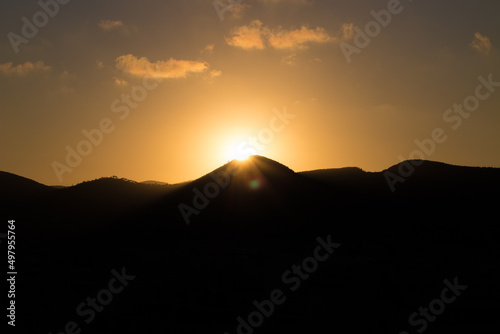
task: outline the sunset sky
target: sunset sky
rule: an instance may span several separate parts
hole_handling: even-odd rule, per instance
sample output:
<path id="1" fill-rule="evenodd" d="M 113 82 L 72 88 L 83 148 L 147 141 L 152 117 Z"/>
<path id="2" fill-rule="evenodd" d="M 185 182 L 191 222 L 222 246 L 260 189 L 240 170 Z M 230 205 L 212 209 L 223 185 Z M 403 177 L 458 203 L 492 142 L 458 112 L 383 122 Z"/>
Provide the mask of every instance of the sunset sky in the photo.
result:
<path id="1" fill-rule="evenodd" d="M 408 158 L 418 147 L 415 140 L 425 143 L 425 159 L 463 165 L 500 167 L 500 2 L 496 0 L 471 1 L 393 0 L 389 1 L 317 0 L 246 0 L 220 1 L 217 7 L 212 0 L 86 0 L 54 1 L 38 1 L 1 1 L 0 82 L 0 169 L 52 185 L 71 185 L 87 180 L 114 175 L 138 181 L 155 180 L 173 183 L 195 179 L 222 165 L 243 151 L 263 155 L 286 165 L 295 171 L 352 166 L 357 166 L 369 171 L 379 171 Z M 437 128 L 443 129 L 439 143 L 430 144 L 427 140 Z M 67 162 L 68 150 L 80 156 Z M 449 109 L 466 102 L 462 111 Z"/>

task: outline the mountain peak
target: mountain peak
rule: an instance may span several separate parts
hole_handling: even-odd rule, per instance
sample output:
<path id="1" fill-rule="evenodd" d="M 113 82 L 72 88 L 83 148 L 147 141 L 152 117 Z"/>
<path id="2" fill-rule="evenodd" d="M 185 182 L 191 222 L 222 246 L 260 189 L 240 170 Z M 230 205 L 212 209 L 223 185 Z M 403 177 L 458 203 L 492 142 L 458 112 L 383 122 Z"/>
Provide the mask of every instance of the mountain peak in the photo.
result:
<path id="1" fill-rule="evenodd" d="M 260 155 L 252 155 L 246 159 L 240 160 L 235 159 L 230 162 L 232 168 L 237 167 L 241 169 L 251 168 L 254 167 L 258 167 L 259 169 L 271 171 L 272 170 L 289 173 L 296 173 L 292 169 L 276 161 Z"/>

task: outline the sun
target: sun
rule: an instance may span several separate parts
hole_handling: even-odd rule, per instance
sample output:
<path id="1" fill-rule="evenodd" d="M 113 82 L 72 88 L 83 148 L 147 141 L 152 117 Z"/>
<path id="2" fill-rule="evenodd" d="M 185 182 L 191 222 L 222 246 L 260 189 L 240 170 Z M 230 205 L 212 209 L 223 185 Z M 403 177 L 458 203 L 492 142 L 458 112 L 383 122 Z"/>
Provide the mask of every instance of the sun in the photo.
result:
<path id="1" fill-rule="evenodd" d="M 232 152 L 234 153 L 230 154 L 230 159 L 228 160 L 233 160 L 244 161 L 246 160 L 252 155 L 251 152 Z"/>
<path id="2" fill-rule="evenodd" d="M 248 146 L 246 142 L 242 141 L 244 142 L 237 142 L 230 146 L 228 150 L 227 151 L 227 160 L 232 161 L 232 160 L 245 161 L 251 156 L 255 154 L 255 150 Z"/>

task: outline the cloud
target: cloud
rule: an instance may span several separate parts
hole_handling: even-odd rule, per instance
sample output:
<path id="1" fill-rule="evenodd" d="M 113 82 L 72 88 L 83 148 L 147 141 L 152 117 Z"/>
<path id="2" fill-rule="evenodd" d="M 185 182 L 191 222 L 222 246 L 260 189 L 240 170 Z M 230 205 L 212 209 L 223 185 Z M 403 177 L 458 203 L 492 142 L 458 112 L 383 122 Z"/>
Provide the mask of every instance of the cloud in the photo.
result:
<path id="1" fill-rule="evenodd" d="M 224 13 L 227 11 L 231 12 L 231 17 L 237 19 L 243 18 L 247 10 L 253 6 L 247 3 L 252 1 L 244 0 L 215 0 L 214 5 L 220 16 L 223 21 Z M 258 2 L 262 3 L 264 6 L 269 5 L 286 4 L 284 5 L 311 5 L 313 0 L 258 0 Z"/>
<path id="2" fill-rule="evenodd" d="M 106 20 L 101 20 L 98 24 L 98 25 L 101 29 L 109 31 L 110 30 L 115 30 L 120 29 L 124 27 L 124 24 L 122 20 L 110 20 L 104 19 Z"/>
<path id="3" fill-rule="evenodd" d="M 210 70 L 209 76 L 210 74 L 210 78 L 214 78 L 218 77 L 222 75 L 222 71 L 218 70 L 212 70 L 211 72 Z"/>
<path id="4" fill-rule="evenodd" d="M 105 31 L 118 31 L 122 33 L 126 34 L 130 33 L 130 29 L 127 25 L 126 26 L 122 20 L 116 20 L 102 19 L 98 24 L 99 28 L 100 28 Z M 130 27 L 134 30 L 137 28 L 134 26 Z"/>
<path id="5" fill-rule="evenodd" d="M 205 53 L 210 55 L 214 52 L 215 46 L 214 44 L 209 44 L 205 46 L 201 51 L 202 55 L 203 54 Z"/>
<path id="6" fill-rule="evenodd" d="M 128 82 L 126 80 L 115 77 L 114 79 L 114 83 L 118 86 L 127 86 L 128 84 Z"/>
<path id="7" fill-rule="evenodd" d="M 164 78 L 184 78 L 190 73 L 197 73 L 205 71 L 209 66 L 206 62 L 196 61 L 170 59 L 165 61 L 150 62 L 146 57 L 138 58 L 130 54 L 116 58 L 115 62 L 118 69 L 126 73 L 142 77 L 149 76 Z"/>
<path id="8" fill-rule="evenodd" d="M 19 75 L 23 76 L 28 74 L 32 72 L 40 72 L 49 71 L 52 67 L 45 65 L 44 61 L 38 61 L 34 63 L 28 61 L 24 62 L 26 63 L 15 66 L 14 67 L 12 62 L 8 62 L 0 65 L 0 73 L 7 75 Z"/>
<path id="9" fill-rule="evenodd" d="M 352 23 L 344 23 L 341 28 L 342 35 L 342 39 L 345 40 L 349 40 L 353 38 L 354 34 L 354 24 Z"/>
<path id="10" fill-rule="evenodd" d="M 281 60 L 284 64 L 289 65 L 291 66 L 296 64 L 297 59 L 297 55 L 295 54 L 289 54 L 291 55 L 283 56 Z"/>
<path id="11" fill-rule="evenodd" d="M 61 84 L 69 85 L 74 84 L 77 78 L 75 74 L 71 74 L 66 70 L 65 70 L 59 74 L 58 78 Z"/>
<path id="12" fill-rule="evenodd" d="M 269 33 L 268 41 L 271 46 L 277 49 L 303 49 L 308 47 L 304 44 L 313 43 L 324 43 L 329 42 L 335 40 L 335 38 L 328 35 L 325 29 L 318 27 L 315 29 L 310 29 L 304 26 L 299 29 L 293 30 L 286 30 L 279 28 L 276 30 Z"/>
<path id="13" fill-rule="evenodd" d="M 247 26 L 242 26 L 234 28 L 231 32 L 231 36 L 226 38 L 227 44 L 233 46 L 241 48 L 248 50 L 253 49 L 260 49 L 260 50 L 265 48 L 263 37 L 262 22 L 258 20 L 254 20 Z"/>
<path id="14" fill-rule="evenodd" d="M 211 84 L 213 84 L 216 79 L 222 75 L 222 71 L 218 70 L 212 70 L 203 75 L 203 79 L 206 83 Z"/>
<path id="15" fill-rule="evenodd" d="M 478 32 L 476 32 L 474 36 L 474 40 L 471 42 L 470 46 L 477 51 L 481 53 L 487 54 L 491 51 L 492 47 L 492 45 L 490 39 L 486 36 L 482 35 Z"/>
<path id="16" fill-rule="evenodd" d="M 309 5 L 313 3 L 309 0 L 258 0 L 261 2 L 265 4 L 275 4 L 279 3 L 294 4 Z"/>
<path id="17" fill-rule="evenodd" d="M 239 19 L 243 17 L 243 15 L 247 9 L 251 7 L 250 5 L 242 3 L 243 4 L 236 5 L 232 5 L 233 9 L 232 13 L 232 17 Z"/>
<path id="18" fill-rule="evenodd" d="M 263 26 L 262 22 L 258 20 L 254 20 L 249 25 L 237 27 L 232 30 L 229 37 L 226 37 L 227 44 L 248 50 L 253 49 L 257 49 L 261 50 L 266 48 L 266 44 L 275 49 L 305 49 L 309 43 L 324 43 L 332 41 L 336 41 L 336 38 L 329 35 L 324 28 L 318 27 L 314 29 L 310 29 L 303 25 L 300 29 L 288 30 L 279 27 L 273 30 Z"/>

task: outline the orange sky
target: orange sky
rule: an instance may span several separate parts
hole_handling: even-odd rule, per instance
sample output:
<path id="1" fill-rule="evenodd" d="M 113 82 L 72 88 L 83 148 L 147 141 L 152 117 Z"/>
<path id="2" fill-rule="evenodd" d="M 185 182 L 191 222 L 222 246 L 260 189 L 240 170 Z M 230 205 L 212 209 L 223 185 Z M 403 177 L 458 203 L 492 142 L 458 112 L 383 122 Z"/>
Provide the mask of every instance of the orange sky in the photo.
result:
<path id="1" fill-rule="evenodd" d="M 243 153 L 264 155 L 298 171 L 333 167 L 357 166 L 370 171 L 379 171 L 404 159 L 418 156 L 420 150 L 423 158 L 457 164 L 500 167 L 500 75 L 498 1 L 450 1 L 394 1 L 243 0 L 237 5 L 225 8 L 222 0 L 217 11 L 211 0 L 173 1 L 71 1 L 64 5 L 48 0 L 45 9 L 33 1 L 4 2 L 0 6 L 0 28 L 4 37 L 0 43 L 1 116 L 0 121 L 0 169 L 34 179 L 42 183 L 70 185 L 98 177 L 115 175 L 139 181 L 155 180 L 173 183 L 197 178 Z"/>

